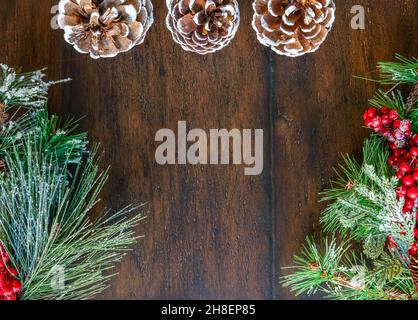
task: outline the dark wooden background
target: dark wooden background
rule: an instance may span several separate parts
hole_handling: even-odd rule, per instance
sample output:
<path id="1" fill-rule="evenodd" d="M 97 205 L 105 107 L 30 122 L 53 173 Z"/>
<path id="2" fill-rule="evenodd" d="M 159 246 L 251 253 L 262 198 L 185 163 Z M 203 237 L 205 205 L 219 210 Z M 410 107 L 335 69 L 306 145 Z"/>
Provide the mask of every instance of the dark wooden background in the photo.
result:
<path id="1" fill-rule="evenodd" d="M 395 52 L 411 57 L 418 49 L 417 0 L 337 0 L 337 20 L 330 36 L 317 53 L 296 59 L 280 57 L 258 43 L 250 26 L 252 14 L 251 1 L 240 1 L 242 20 L 237 36 L 230 46 L 218 53 L 204 57 L 185 52 L 173 42 L 164 22 L 166 13 L 165 0 L 155 0 L 155 22 L 144 44 L 114 59 L 96 61 L 79 54 L 63 41 L 63 32 L 50 28 L 51 8 L 57 0 L 0 0 L 0 61 L 15 67 L 31 69 L 47 66 L 49 79 L 72 78 L 72 82 L 54 88 L 51 93 L 50 110 L 63 116 L 84 117 L 81 128 L 88 130 L 92 141 L 100 141 L 106 152 L 103 163 L 112 165 L 110 180 L 102 195 L 104 206 L 117 209 L 129 203 L 148 203 L 144 211 L 149 218 L 136 230 L 145 236 L 117 269 L 120 275 L 112 281 L 111 286 L 100 298 L 131 299 L 171 298 L 188 299 L 218 298 L 229 299 L 292 299 L 293 295 L 279 285 L 279 277 L 285 273 L 281 268 L 290 264 L 306 235 L 318 228 L 318 217 L 322 209 L 316 194 L 326 186 L 341 153 L 360 152 L 362 139 L 368 132 L 362 129 L 361 115 L 376 86 L 353 78 L 352 74 L 372 76 L 378 61 L 393 59 Z M 156 147 L 153 136 L 161 128 L 175 128 L 178 120 L 187 120 L 189 128 L 259 128 L 264 129 L 264 173 L 255 177 L 245 177 L 241 166 L 158 166 L 153 158 Z M 350 8 L 357 4 L 364 5 L 367 16 L 366 30 L 352 30 Z"/>

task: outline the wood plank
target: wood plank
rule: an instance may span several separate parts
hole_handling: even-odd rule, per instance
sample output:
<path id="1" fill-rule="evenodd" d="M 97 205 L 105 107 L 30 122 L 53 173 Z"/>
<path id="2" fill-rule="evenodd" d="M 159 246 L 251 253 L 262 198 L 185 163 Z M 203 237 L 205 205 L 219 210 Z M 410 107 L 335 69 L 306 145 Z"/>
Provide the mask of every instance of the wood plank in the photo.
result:
<path id="1" fill-rule="evenodd" d="M 48 66 L 49 79 L 72 77 L 73 82 L 52 89 L 50 103 L 51 111 L 64 116 L 86 117 L 80 129 L 89 130 L 91 141 L 101 141 L 106 152 L 103 162 L 112 166 L 111 177 L 102 197 L 102 206 L 118 209 L 128 203 L 148 203 L 146 207 L 147 221 L 136 231 L 146 235 L 116 270 L 121 274 L 111 282 L 111 287 L 100 298 L 132 299 L 171 298 L 206 298 L 247 299 L 294 298 L 279 282 L 283 267 L 289 265 L 305 236 L 318 228 L 318 217 L 323 205 L 318 204 L 317 193 L 325 187 L 332 176 L 331 167 L 337 163 L 340 152 L 360 153 L 362 140 L 369 132 L 361 129 L 361 114 L 376 85 L 351 78 L 353 74 L 363 75 L 374 69 L 377 61 L 392 60 L 395 52 L 411 55 L 416 53 L 417 7 L 415 0 L 380 0 L 378 9 L 365 0 L 338 2 L 338 18 L 333 31 L 318 53 L 297 59 L 289 59 L 276 56 L 258 43 L 250 25 L 252 14 L 251 3 L 241 1 L 242 20 L 237 36 L 230 46 L 219 53 L 203 57 L 184 52 L 173 42 L 164 22 L 166 11 L 164 3 L 155 1 L 155 23 L 143 45 L 114 59 L 96 61 L 77 53 L 63 41 L 62 32 L 50 30 L 50 8 L 57 0 L 0 1 L 1 61 L 13 66 L 31 69 Z M 176 129 L 178 120 L 187 120 L 189 128 L 239 128 L 264 129 L 264 173 L 258 177 L 245 177 L 242 166 L 183 166 L 161 167 L 155 163 L 154 154 L 157 145 L 154 141 L 155 132 L 162 128 Z M 349 29 L 351 5 L 363 4 L 367 9 L 367 29 L 362 32 Z"/>
<path id="2" fill-rule="evenodd" d="M 247 4 L 242 13 L 244 23 L 232 45 L 219 54 L 203 57 L 185 52 L 173 42 L 164 22 L 166 9 L 162 2 L 156 3 L 155 15 L 156 21 L 144 45 L 114 59 L 95 61 L 74 51 L 62 38 L 62 31 L 52 31 L 49 27 L 49 8 L 56 1 L 44 0 L 36 1 L 18 0 L 10 4 L 1 3 L 0 12 L 9 12 L 0 19 L 4 30 L 0 36 L 8 44 L 0 49 L 1 55 L 7 63 L 27 69 L 47 65 L 51 78 L 72 77 L 72 82 L 54 89 L 50 110 L 62 115 L 85 116 L 81 128 L 90 131 L 91 141 L 100 141 L 107 152 L 103 158 L 104 163 L 112 166 L 110 180 L 102 197 L 104 206 L 117 209 L 128 203 L 147 203 L 148 220 L 136 231 L 146 236 L 123 261 L 117 270 L 121 274 L 111 282 L 111 288 L 100 297 L 103 298 L 271 298 L 271 246 L 269 157 L 267 147 L 264 175 L 256 177 L 245 177 L 243 167 L 223 166 L 182 166 L 162 167 L 157 165 L 154 159 L 155 148 L 154 135 L 161 128 L 175 129 L 179 120 L 186 120 L 190 128 L 228 128 L 266 129 L 265 144 L 269 144 L 269 114 L 266 108 L 268 99 L 267 54 L 260 49 L 253 34 L 244 22 L 250 21 L 251 9 Z"/>

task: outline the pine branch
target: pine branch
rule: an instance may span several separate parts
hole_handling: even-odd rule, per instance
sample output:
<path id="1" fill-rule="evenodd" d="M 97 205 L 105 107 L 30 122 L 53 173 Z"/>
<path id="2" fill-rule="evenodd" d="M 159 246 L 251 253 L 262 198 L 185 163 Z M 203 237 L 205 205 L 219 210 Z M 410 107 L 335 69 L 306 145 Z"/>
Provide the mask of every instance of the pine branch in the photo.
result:
<path id="1" fill-rule="evenodd" d="M 284 278 L 283 283 L 298 294 L 321 292 L 331 299 L 378 300 L 417 300 L 418 296 L 415 284 L 411 276 L 409 250 L 415 238 L 414 229 L 416 222 L 416 209 L 403 211 L 405 199 L 396 197 L 395 189 L 399 183 L 392 168 L 388 164 L 389 149 L 380 136 L 374 135 L 363 144 L 363 161 L 359 162 L 351 156 L 345 156 L 337 171 L 337 179 L 331 183 L 331 188 L 322 193 L 322 200 L 330 202 L 321 216 L 323 230 L 332 234 L 331 241 L 321 241 L 322 247 L 311 240 L 303 247 L 302 256 L 295 256 L 296 271 Z M 412 137 L 418 130 L 418 109 L 414 108 L 418 97 L 418 61 L 415 57 L 410 60 L 397 55 L 398 63 L 379 63 L 381 79 L 376 81 L 383 84 L 395 84 L 388 92 L 378 91 L 370 102 L 373 107 L 395 109 L 401 118 L 411 119 Z M 341 235 L 364 245 L 360 254 L 355 254 L 358 250 L 353 250 L 347 241 L 338 242 L 336 237 Z M 414 87 L 406 103 L 401 92 L 393 90 L 400 84 L 410 84 Z"/>
<path id="2" fill-rule="evenodd" d="M 395 85 L 403 84 L 407 84 L 414 85 L 418 80 L 418 59 L 414 57 L 410 59 L 408 59 L 400 55 L 396 55 L 396 59 L 400 62 L 383 62 L 379 63 L 380 75 L 381 79 L 379 82 L 383 84 L 397 84 Z"/>
<path id="3" fill-rule="evenodd" d="M 334 237 L 330 240 L 326 238 L 319 241 L 321 245 L 317 245 L 313 240 L 308 238 L 306 244 L 302 250 L 302 256 L 295 256 L 296 266 L 290 268 L 296 270 L 291 274 L 282 278 L 282 284 L 290 288 L 296 295 L 321 293 L 330 298 L 346 300 L 411 300 L 414 296 L 414 289 L 411 279 L 404 275 L 410 272 L 401 265 L 393 277 L 388 277 L 385 273 L 382 277 L 382 269 L 379 267 L 370 269 L 364 259 L 355 255 L 350 255 L 351 247 L 348 240 L 344 240 L 340 242 Z"/>
<path id="4" fill-rule="evenodd" d="M 59 81 L 55 81 L 48 82 L 44 81 L 45 74 L 44 73 L 44 69 L 32 72 L 19 74 L 13 69 L 0 63 L 0 104 L 6 105 L 6 113 L 10 108 L 17 107 L 22 107 L 30 109 L 36 109 L 43 108 L 47 100 L 47 94 L 50 87 L 55 84 L 68 81 L 69 79 Z"/>
<path id="5" fill-rule="evenodd" d="M 383 90 L 378 90 L 375 94 L 373 98 L 369 100 L 369 104 L 374 107 L 379 109 L 383 107 L 386 107 L 390 109 L 396 110 L 399 114 L 401 118 L 406 118 L 408 115 L 409 110 L 408 110 L 403 98 L 402 93 L 399 91 L 392 90 L 388 92 L 384 92 Z"/>
<path id="6" fill-rule="evenodd" d="M 408 98 L 406 105 L 406 109 L 408 112 L 412 110 L 416 103 L 418 99 L 418 81 L 417 81 L 414 86 Z"/>
<path id="7" fill-rule="evenodd" d="M 100 173 L 97 161 L 97 146 L 89 152 L 87 148 L 87 133 L 74 133 L 79 123 L 73 120 L 63 122 L 56 116 L 49 117 L 45 107 L 49 87 L 58 82 L 45 82 L 43 70 L 19 75 L 12 69 L 1 64 L 0 85 L 0 110 L 9 112 L 10 118 L 6 123 L 0 122 L 0 159 L 6 163 L 6 170 L 0 174 L 0 242 L 10 256 L 11 262 L 18 270 L 23 289 L 20 299 L 89 299 L 106 288 L 109 279 L 114 275 L 108 272 L 119 261 L 137 238 L 133 230 L 142 218 L 139 214 L 128 217 L 136 208 L 129 206 L 114 214 L 107 212 L 98 219 L 90 219 L 89 214 L 99 200 L 98 196 L 107 179 L 107 171 Z"/>
<path id="8" fill-rule="evenodd" d="M 113 215 L 106 214 L 104 218 L 91 221 L 88 214 L 97 202 L 99 194 L 107 178 L 107 172 L 99 173 L 96 161 L 96 148 L 92 151 L 85 165 L 76 164 L 74 176 L 69 176 L 66 168 L 70 165 L 69 158 L 61 165 L 57 162 L 56 155 L 45 153 L 36 135 L 32 134 L 25 137 L 6 154 L 7 174 L 0 175 L 0 232 L 3 245 L 10 254 L 13 264 L 18 270 L 23 286 L 23 299 L 87 299 L 104 290 L 111 275 L 102 274 L 122 258 L 123 254 L 137 238 L 132 230 L 142 218 L 139 214 L 129 219 L 124 217 L 135 208 L 127 208 Z M 54 272 L 58 267 L 63 270 L 65 281 L 62 286 L 55 287 L 51 284 L 57 276 Z"/>

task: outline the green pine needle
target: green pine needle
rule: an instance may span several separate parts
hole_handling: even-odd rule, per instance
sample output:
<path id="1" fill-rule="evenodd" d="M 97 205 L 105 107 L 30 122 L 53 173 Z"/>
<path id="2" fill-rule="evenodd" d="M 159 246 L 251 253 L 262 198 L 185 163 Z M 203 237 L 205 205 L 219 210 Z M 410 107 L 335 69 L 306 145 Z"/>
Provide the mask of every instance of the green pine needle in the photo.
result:
<path id="1" fill-rule="evenodd" d="M 55 82 L 43 82 L 44 75 L 42 71 L 20 75 L 8 67 L 1 65 L 0 84 L 0 103 L 6 105 L 6 110 L 11 116 L 11 120 L 4 124 L 0 136 L 0 159 L 5 162 L 6 170 L 0 174 L 0 242 L 9 254 L 12 264 L 17 268 L 23 287 L 20 299 L 90 299 L 108 287 L 108 282 L 113 275 L 110 271 L 129 249 L 138 237 L 134 233 L 134 228 L 142 219 L 141 214 L 133 214 L 138 208 L 129 206 L 114 214 L 106 212 L 99 218 L 93 220 L 89 214 L 99 200 L 99 194 L 108 179 L 107 171 L 101 172 L 98 165 L 96 145 L 89 151 L 87 147 L 88 142 L 86 132 L 76 133 L 78 121 L 72 120 L 63 122 L 56 116 L 49 116 L 45 107 L 48 88 Z"/>
<path id="2" fill-rule="evenodd" d="M 104 289 L 109 276 L 102 274 L 122 258 L 124 252 L 137 239 L 132 229 L 141 219 L 140 214 L 128 219 L 124 216 L 137 208 L 127 208 L 113 215 L 107 215 L 97 220 L 91 220 L 88 214 L 97 202 L 99 194 L 107 178 L 107 173 L 99 173 L 94 148 L 84 165 L 78 163 L 74 169 L 75 174 L 72 178 L 66 169 L 70 162 L 59 165 L 54 156 L 46 154 L 38 144 L 36 135 L 29 135 L 5 157 L 8 171 L 0 177 L 0 232 L 4 246 L 11 255 L 11 260 L 18 270 L 23 284 L 23 299 L 87 299 Z M 65 282 L 63 286 L 55 288 L 51 285 L 57 275 L 53 271 L 62 267 Z"/>
<path id="3" fill-rule="evenodd" d="M 414 85 L 418 80 L 418 59 L 414 57 L 410 59 L 408 59 L 400 55 L 396 55 L 397 62 L 381 62 L 378 64 L 379 66 L 381 77 L 381 84 L 407 84 Z"/>

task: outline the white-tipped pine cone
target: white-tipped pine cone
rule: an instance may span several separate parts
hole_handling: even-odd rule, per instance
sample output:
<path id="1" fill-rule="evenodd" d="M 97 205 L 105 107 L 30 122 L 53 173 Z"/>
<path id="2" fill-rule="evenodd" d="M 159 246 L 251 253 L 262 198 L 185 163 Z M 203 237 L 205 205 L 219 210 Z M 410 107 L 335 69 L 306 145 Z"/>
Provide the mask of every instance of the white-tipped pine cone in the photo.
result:
<path id="1" fill-rule="evenodd" d="M 169 12 L 166 19 L 167 28 L 171 31 L 174 41 L 180 44 L 184 50 L 195 52 L 201 54 L 211 53 L 221 49 L 228 45 L 234 37 L 238 28 L 240 20 L 240 14 L 237 0 L 167 0 L 167 5 Z"/>
<path id="2" fill-rule="evenodd" d="M 58 25 L 65 31 L 65 40 L 72 45 L 78 52 L 85 53 L 89 53 L 92 58 L 110 57 L 114 57 L 118 54 L 129 50 L 133 47 L 140 44 L 144 41 L 146 34 L 153 22 L 153 8 L 151 0 L 60 0 L 59 5 Z"/>
<path id="3" fill-rule="evenodd" d="M 261 43 L 272 48 L 277 54 L 293 57 L 299 56 L 316 51 L 325 40 L 332 26 L 335 19 L 335 12 L 336 8 L 333 0 L 255 0 L 253 6 L 255 13 L 253 19 L 253 27 L 257 33 L 257 37 Z"/>

